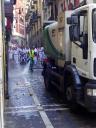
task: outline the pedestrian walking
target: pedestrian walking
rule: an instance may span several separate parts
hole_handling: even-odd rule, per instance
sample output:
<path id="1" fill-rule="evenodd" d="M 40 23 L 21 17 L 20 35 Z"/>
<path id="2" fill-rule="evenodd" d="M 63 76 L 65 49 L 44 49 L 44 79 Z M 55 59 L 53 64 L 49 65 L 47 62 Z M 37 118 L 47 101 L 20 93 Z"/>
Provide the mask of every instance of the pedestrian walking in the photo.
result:
<path id="1" fill-rule="evenodd" d="M 34 58 L 34 49 L 30 50 L 29 57 L 30 55 L 30 70 L 33 70 Z"/>
<path id="2" fill-rule="evenodd" d="M 39 51 L 39 56 L 41 64 L 42 63 L 44 56 L 44 47 L 41 47 Z"/>
<path id="3" fill-rule="evenodd" d="M 14 50 L 14 60 L 17 65 L 19 61 L 17 60 L 19 60 L 18 53 L 18 49 L 16 47 Z"/>
<path id="4" fill-rule="evenodd" d="M 34 63 L 36 66 L 37 62 L 37 57 L 38 51 L 37 53 L 37 48 L 35 48 L 34 51 Z"/>
<path id="5" fill-rule="evenodd" d="M 13 59 L 13 51 L 11 47 L 10 47 L 8 51 L 9 51 L 9 61 L 12 61 Z"/>

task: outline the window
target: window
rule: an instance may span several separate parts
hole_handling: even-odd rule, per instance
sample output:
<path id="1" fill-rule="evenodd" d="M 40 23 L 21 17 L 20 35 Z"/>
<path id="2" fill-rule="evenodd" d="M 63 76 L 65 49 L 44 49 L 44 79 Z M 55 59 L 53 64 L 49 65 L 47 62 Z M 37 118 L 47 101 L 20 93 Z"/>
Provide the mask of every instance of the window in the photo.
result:
<path id="1" fill-rule="evenodd" d="M 5 0 L 5 2 L 10 2 L 10 0 Z"/>
<path id="2" fill-rule="evenodd" d="M 92 32 L 93 40 L 96 44 L 96 9 L 93 10 L 92 19 Z"/>
<path id="3" fill-rule="evenodd" d="M 80 12 L 80 16 L 79 14 L 80 20 L 80 41 L 82 44 L 83 55 L 83 59 L 87 59 L 88 57 L 88 15 L 87 11 L 84 11 Z"/>
<path id="4" fill-rule="evenodd" d="M 84 36 L 84 35 L 88 35 L 88 18 L 87 11 L 83 11 L 85 12 L 80 12 L 80 16 L 79 14 L 80 18 L 79 16 L 80 26 L 80 41 L 83 42 Z"/>

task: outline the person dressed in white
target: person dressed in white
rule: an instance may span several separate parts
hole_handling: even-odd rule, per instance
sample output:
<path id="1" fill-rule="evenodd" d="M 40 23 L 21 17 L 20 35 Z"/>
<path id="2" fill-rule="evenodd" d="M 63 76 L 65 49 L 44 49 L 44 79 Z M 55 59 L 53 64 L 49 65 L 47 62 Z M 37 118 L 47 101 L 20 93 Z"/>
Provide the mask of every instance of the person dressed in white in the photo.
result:
<path id="1" fill-rule="evenodd" d="M 14 53 L 14 60 L 17 65 L 19 61 L 18 60 L 19 56 L 18 58 L 18 50 L 19 49 L 15 48 Z"/>
<path id="2" fill-rule="evenodd" d="M 34 64 L 37 64 L 37 56 L 38 52 L 36 47 L 34 50 Z"/>
<path id="3" fill-rule="evenodd" d="M 22 51 L 22 50 L 19 46 L 18 49 L 18 61 L 20 61 L 20 54 Z"/>
<path id="4" fill-rule="evenodd" d="M 9 60 L 12 61 L 13 59 L 13 51 L 11 47 L 9 49 Z"/>
<path id="5" fill-rule="evenodd" d="M 28 48 L 28 52 L 30 52 L 30 48 Z"/>
<path id="6" fill-rule="evenodd" d="M 39 56 L 41 63 L 43 61 L 44 53 L 44 47 L 41 47 L 39 51 Z"/>

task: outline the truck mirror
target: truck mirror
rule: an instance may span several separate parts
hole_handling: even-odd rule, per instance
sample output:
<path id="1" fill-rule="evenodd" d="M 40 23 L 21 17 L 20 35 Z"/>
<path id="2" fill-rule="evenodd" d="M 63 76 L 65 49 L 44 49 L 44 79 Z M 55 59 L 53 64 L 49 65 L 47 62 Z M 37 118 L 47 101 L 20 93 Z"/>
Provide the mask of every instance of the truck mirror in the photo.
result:
<path id="1" fill-rule="evenodd" d="M 73 25 L 74 24 L 78 24 L 79 23 L 78 16 L 77 15 L 73 15 L 72 18 Z"/>
<path id="2" fill-rule="evenodd" d="M 78 25 L 74 25 L 73 32 L 74 37 L 74 41 L 79 41 L 80 40 L 80 36 L 78 35 L 80 35 L 79 26 Z"/>
<path id="3" fill-rule="evenodd" d="M 72 19 L 73 18 L 69 17 L 67 19 L 67 24 L 72 24 Z"/>
<path id="4" fill-rule="evenodd" d="M 72 25 L 69 27 L 69 31 L 70 41 L 79 41 L 79 34 L 80 36 L 79 32 L 80 34 L 79 27 L 78 25 Z"/>
<path id="5" fill-rule="evenodd" d="M 72 16 L 67 18 L 67 24 L 71 24 L 70 25 L 74 24 L 78 24 L 79 23 L 78 16 L 76 15 L 72 15 Z"/>
<path id="6" fill-rule="evenodd" d="M 73 28 L 72 24 L 69 28 L 69 33 L 70 41 L 74 41 Z"/>

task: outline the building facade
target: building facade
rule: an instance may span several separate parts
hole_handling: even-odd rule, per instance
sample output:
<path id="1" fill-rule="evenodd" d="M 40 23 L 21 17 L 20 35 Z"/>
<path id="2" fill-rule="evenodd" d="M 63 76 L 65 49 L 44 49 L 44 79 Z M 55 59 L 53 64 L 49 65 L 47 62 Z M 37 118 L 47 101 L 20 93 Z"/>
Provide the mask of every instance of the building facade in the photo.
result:
<path id="1" fill-rule="evenodd" d="M 63 29 L 64 27 L 64 11 L 69 10 L 73 10 L 73 9 L 78 7 L 81 2 L 87 3 L 91 3 L 96 1 L 96 0 L 89 0 L 91 1 L 87 0 L 29 0 L 27 1 L 26 2 L 26 8 L 25 10 L 26 14 L 25 18 L 26 32 L 26 41 L 28 45 L 28 46 L 33 47 L 31 46 L 36 46 L 43 45 L 40 43 L 44 42 L 42 40 L 42 36 L 43 22 L 46 21 L 50 20 L 54 20 L 59 22 L 59 27 Z"/>
<path id="2" fill-rule="evenodd" d="M 4 72 L 3 70 L 4 74 L 4 94 L 5 98 L 6 98 L 10 97 L 8 95 L 8 46 L 12 35 L 12 31 L 13 17 L 13 5 L 17 4 L 16 3 L 16 0 L 3 0 L 5 1 L 1 0 L 2 4 L 2 23 L 1 21 L 2 25 L 2 29 L 3 27 L 2 34 L 4 35 L 2 35 L 4 39 L 3 40 L 3 46 L 4 54 L 3 58 L 4 56 L 4 62 L 3 64 L 4 68 Z M 4 3 L 4 8 L 3 5 L 3 1 Z M 5 16 L 5 21 L 4 19 Z"/>
<path id="3" fill-rule="evenodd" d="M 17 43 L 19 44 L 17 45 L 21 45 L 19 46 L 24 45 L 26 44 L 25 37 L 26 33 L 25 30 L 25 8 L 26 0 L 17 0 L 15 7 L 14 5 L 13 14 L 13 28 L 12 33 L 13 37 L 12 38 L 12 42 Z"/>
<path id="4" fill-rule="evenodd" d="M 62 13 L 60 12 L 63 12 L 67 10 L 72 10 L 77 7 L 78 7 L 81 2 L 88 4 L 91 3 L 96 3 L 96 0 L 45 0 L 43 1 L 44 5 L 43 11 L 44 13 L 44 21 L 49 20 L 58 20 L 58 16 Z"/>
<path id="5" fill-rule="evenodd" d="M 5 14 L 4 15 L 6 20 L 4 21 L 6 21 L 4 25 L 5 25 L 6 29 L 5 28 L 6 32 L 6 41 L 9 41 L 10 40 L 10 36 L 12 32 L 13 16 L 13 5 L 17 4 L 16 3 L 16 0 L 4 0 L 4 10 Z"/>
<path id="6" fill-rule="evenodd" d="M 42 12 L 43 4 L 43 0 L 30 0 L 30 1 L 26 3 L 26 18 L 25 16 L 26 24 L 26 35 L 27 43 L 30 47 L 34 47 L 32 46 L 36 47 L 41 45 L 42 40 L 42 36 L 41 32 L 42 34 L 43 19 L 43 10 Z"/>

